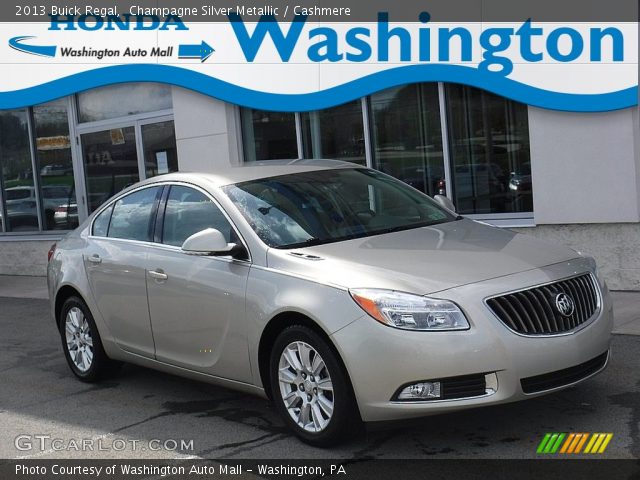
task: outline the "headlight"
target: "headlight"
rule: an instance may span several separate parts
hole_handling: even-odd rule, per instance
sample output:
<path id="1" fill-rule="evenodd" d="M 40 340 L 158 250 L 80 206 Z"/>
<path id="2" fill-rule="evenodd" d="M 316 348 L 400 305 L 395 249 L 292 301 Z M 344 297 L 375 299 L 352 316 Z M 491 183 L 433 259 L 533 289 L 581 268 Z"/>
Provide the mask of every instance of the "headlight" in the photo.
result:
<path id="1" fill-rule="evenodd" d="M 440 331 L 457 330 L 466 330 L 470 328 L 469 324 L 461 310 L 453 303 L 449 301 L 387 290 L 371 289 L 351 289 L 350 293 L 352 297 L 360 307 L 372 317 L 385 325 L 408 330 Z"/>

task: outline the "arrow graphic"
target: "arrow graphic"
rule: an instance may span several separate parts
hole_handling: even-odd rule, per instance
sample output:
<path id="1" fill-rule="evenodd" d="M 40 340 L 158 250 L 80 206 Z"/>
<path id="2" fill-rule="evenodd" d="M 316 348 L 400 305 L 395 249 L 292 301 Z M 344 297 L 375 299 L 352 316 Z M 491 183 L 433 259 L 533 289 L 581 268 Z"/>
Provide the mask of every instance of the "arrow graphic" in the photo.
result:
<path id="1" fill-rule="evenodd" d="M 182 59 L 200 59 L 203 63 L 208 59 L 215 50 L 209 45 L 204 41 L 202 41 L 201 44 L 183 45 L 178 45 L 178 57 Z"/>
<path id="2" fill-rule="evenodd" d="M 35 38 L 34 36 L 17 36 L 19 37 L 14 37 L 9 40 L 9 46 L 14 49 L 22 52 L 40 56 L 51 57 L 55 57 L 57 46 L 43 46 L 25 45 L 21 43 L 24 40 Z"/>

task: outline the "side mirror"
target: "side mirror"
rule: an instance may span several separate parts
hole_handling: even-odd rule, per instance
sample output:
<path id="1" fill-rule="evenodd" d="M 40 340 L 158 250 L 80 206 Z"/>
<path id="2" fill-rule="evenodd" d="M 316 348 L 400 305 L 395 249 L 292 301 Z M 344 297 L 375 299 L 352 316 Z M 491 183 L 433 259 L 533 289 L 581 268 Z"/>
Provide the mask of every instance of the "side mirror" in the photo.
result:
<path id="1" fill-rule="evenodd" d="M 184 253 L 191 255 L 233 255 L 244 248 L 234 243 L 227 243 L 225 237 L 219 230 L 212 228 L 207 228 L 188 237 L 184 242 L 181 248 Z"/>
<path id="2" fill-rule="evenodd" d="M 435 195 L 433 198 L 439 205 L 452 212 L 452 213 L 456 213 L 456 208 L 452 201 L 447 197 L 442 195 Z"/>

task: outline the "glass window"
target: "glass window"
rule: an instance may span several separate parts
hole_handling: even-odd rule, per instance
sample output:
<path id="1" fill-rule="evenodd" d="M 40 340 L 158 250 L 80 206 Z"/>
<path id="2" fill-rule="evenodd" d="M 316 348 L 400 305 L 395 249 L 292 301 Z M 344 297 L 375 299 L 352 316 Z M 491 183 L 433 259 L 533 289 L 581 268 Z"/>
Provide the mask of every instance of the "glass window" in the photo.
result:
<path id="1" fill-rule="evenodd" d="M 225 237 L 227 242 L 231 242 L 232 234 L 232 227 L 220 209 L 204 194 L 194 189 L 180 186 L 172 186 L 167 201 L 165 211 L 162 242 L 169 245 L 181 246 L 188 237 L 208 228 L 214 228 L 220 231 Z"/>
<path id="2" fill-rule="evenodd" d="M 154 83 L 126 83 L 107 86 L 77 94 L 78 121 L 82 123 L 117 118 L 142 113 L 164 110 L 172 108 L 172 98 L 171 87 L 167 85 Z"/>
<path id="3" fill-rule="evenodd" d="M 139 181 L 135 131 L 133 126 L 88 133 L 81 135 L 81 141 L 85 171 L 89 213 L 93 212 L 109 198 L 128 186 Z"/>
<path id="4" fill-rule="evenodd" d="M 44 230 L 69 230 L 78 227 L 78 213 L 75 192 L 74 174 L 72 160 L 68 118 L 67 99 L 62 99 L 33 107 L 33 113 L 36 141 L 37 162 L 42 190 L 42 199 L 44 214 Z"/>
<path id="5" fill-rule="evenodd" d="M 150 187 L 127 195 L 116 202 L 114 206 L 108 231 L 109 238 L 118 238 L 142 241 L 151 241 L 152 237 L 153 215 L 155 201 L 162 187 Z"/>
<path id="6" fill-rule="evenodd" d="M 295 114 L 283 112 L 272 112 L 242 108 L 241 113 L 241 119 L 243 136 L 245 161 L 284 159 L 294 159 L 299 158 L 297 144 Z"/>
<path id="7" fill-rule="evenodd" d="M 533 211 L 528 121 L 528 114 L 526 106 L 475 88 L 450 83 L 446 88 L 448 103 L 453 185 L 453 198 L 458 211 L 463 214 L 478 214 L 528 212 Z"/>
<path id="8" fill-rule="evenodd" d="M 32 198 L 33 193 L 30 188 L 22 188 L 24 189 L 16 188 L 9 188 L 5 193 L 6 200 L 20 200 Z"/>
<path id="9" fill-rule="evenodd" d="M 104 237 L 107 236 L 109 225 L 111 218 L 111 214 L 114 206 L 110 206 L 103 211 L 98 215 L 94 221 L 92 234 L 95 236 L 100 236 Z"/>
<path id="10" fill-rule="evenodd" d="M 438 189 L 444 182 L 444 163 L 438 87 L 436 83 L 426 83 L 403 86 L 376 93 L 371 96 L 371 118 L 373 138 L 373 148 L 376 168 L 397 178 L 430 195 L 440 193 Z"/>
<path id="11" fill-rule="evenodd" d="M 318 111 L 303 113 L 302 118 L 304 152 L 305 158 L 323 158 L 338 159 L 352 162 L 362 165 L 366 165 L 362 104 L 359 99 L 336 107 Z"/>
<path id="12" fill-rule="evenodd" d="M 291 248 L 303 245 L 309 246 L 421 227 L 454 220 L 456 217 L 438 206 L 432 199 L 390 176 L 369 169 L 350 168 L 315 171 L 278 176 L 235 184 L 223 188 L 260 238 L 269 246 L 279 248 Z"/>
<path id="13" fill-rule="evenodd" d="M 167 121 L 150 124 L 141 125 L 141 130 L 145 162 L 145 166 L 147 178 L 162 174 L 178 171 L 178 163 L 174 123 L 173 121 Z"/>
<path id="14" fill-rule="evenodd" d="M 1 178 L 0 184 L 3 189 L 2 196 L 5 208 L 4 212 L 0 208 L 0 221 L 4 224 L 3 228 L 8 232 L 35 231 L 39 230 L 38 214 L 31 157 L 31 151 L 29 137 L 27 110 L 13 110 L 11 111 L 0 111 L 0 168 Z M 6 213 L 6 218 L 1 217 Z"/>

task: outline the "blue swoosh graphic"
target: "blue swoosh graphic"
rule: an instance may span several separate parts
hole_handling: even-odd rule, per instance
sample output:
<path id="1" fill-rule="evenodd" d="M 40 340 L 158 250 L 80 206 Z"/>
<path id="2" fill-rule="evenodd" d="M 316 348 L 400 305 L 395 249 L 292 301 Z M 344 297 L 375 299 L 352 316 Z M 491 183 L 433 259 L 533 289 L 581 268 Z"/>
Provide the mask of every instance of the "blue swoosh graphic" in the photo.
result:
<path id="1" fill-rule="evenodd" d="M 400 67 L 371 74 L 335 87 L 312 93 L 298 94 L 285 94 L 267 93 L 241 87 L 201 73 L 169 65 L 138 64 L 103 67 L 75 74 L 33 87 L 9 92 L 0 92 L 0 109 L 8 109 L 34 105 L 89 89 L 112 84 L 130 82 L 156 82 L 169 84 L 193 90 L 230 103 L 263 110 L 284 111 L 292 112 L 322 109 L 341 104 L 391 87 L 420 82 L 442 81 L 474 86 L 528 105 L 555 110 L 582 112 L 596 112 L 616 110 L 636 106 L 638 102 L 638 86 L 614 92 L 601 94 L 576 94 L 562 93 L 541 89 L 490 73 L 482 72 L 473 68 L 455 65 L 415 65 Z"/>
<path id="2" fill-rule="evenodd" d="M 57 46 L 47 46 L 31 45 L 27 45 L 20 43 L 24 40 L 35 38 L 34 36 L 17 36 L 19 37 L 14 37 L 9 40 L 9 46 L 12 48 L 22 52 L 40 56 L 51 57 L 55 57 L 56 51 Z"/>

